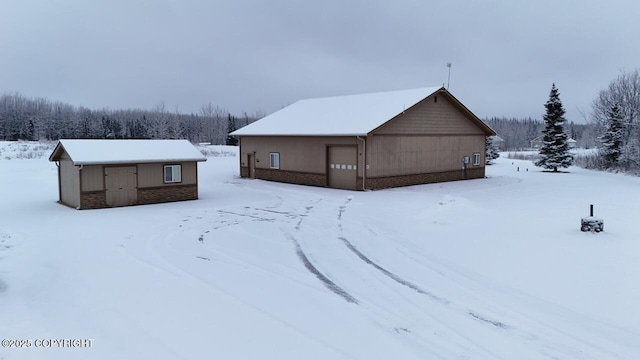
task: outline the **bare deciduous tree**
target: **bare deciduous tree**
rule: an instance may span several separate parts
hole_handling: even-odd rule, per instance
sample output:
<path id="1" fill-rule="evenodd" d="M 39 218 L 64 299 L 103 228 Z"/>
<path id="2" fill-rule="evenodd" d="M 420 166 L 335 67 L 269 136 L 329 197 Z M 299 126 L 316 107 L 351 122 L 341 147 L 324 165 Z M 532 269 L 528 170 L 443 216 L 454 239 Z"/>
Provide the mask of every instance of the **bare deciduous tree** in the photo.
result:
<path id="1" fill-rule="evenodd" d="M 603 136 L 606 133 L 609 123 L 610 112 L 613 107 L 618 105 L 622 124 L 622 145 L 620 151 L 620 162 L 628 169 L 635 169 L 640 163 L 640 72 L 637 68 L 634 72 L 623 72 L 615 79 L 610 83 L 606 89 L 600 91 L 592 105 L 592 112 L 591 116 L 592 122 L 598 133 Z"/>
<path id="2" fill-rule="evenodd" d="M 632 134 L 637 133 L 636 129 L 638 126 L 640 111 L 640 71 L 636 69 L 634 72 L 623 72 L 614 80 L 610 83 L 606 89 L 600 91 L 592 105 L 592 112 L 591 117 L 593 122 L 600 128 L 604 129 L 607 125 L 607 121 L 610 109 L 617 104 L 620 108 L 626 131 L 624 141 L 628 141 Z"/>

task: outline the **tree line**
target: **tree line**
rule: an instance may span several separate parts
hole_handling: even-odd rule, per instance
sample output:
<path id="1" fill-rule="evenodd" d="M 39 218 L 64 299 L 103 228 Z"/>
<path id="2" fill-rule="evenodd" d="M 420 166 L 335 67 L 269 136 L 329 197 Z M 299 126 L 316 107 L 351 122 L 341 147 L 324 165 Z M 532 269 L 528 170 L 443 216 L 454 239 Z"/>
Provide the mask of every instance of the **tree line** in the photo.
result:
<path id="1" fill-rule="evenodd" d="M 152 110 L 129 109 L 125 110 L 92 110 L 81 106 L 77 107 L 65 103 L 52 101 L 42 98 L 29 98 L 17 93 L 0 95 L 0 140 L 57 140 L 63 138 L 108 139 L 187 139 L 194 143 L 207 142 L 214 144 L 223 144 L 234 141 L 228 138 L 228 133 L 265 116 L 259 113 L 251 115 L 235 116 L 230 114 L 223 108 L 209 104 L 202 106 L 198 114 L 184 114 L 168 111 L 162 102 Z M 530 118 L 525 119 L 492 117 L 483 120 L 493 128 L 504 141 L 501 150 L 519 150 L 529 148 L 531 140 L 541 135 L 544 125 L 542 121 Z M 589 125 L 571 123 L 568 129 L 569 135 L 585 147 L 592 147 L 596 144 L 583 135 Z"/>
<path id="2" fill-rule="evenodd" d="M 260 118 L 265 114 L 234 116 L 222 108 L 209 104 L 202 106 L 199 113 L 184 114 L 168 111 L 162 102 L 153 110 L 130 109 L 126 110 L 94 110 L 39 98 L 29 98 L 16 93 L 0 95 L 0 140 L 57 140 L 61 138 L 112 139 L 187 139 L 192 142 L 208 142 L 214 144 L 235 144 L 235 140 L 227 134 Z M 577 146 L 583 148 L 599 148 L 598 155 L 579 165 L 592 168 L 640 173 L 640 70 L 623 72 L 605 88 L 601 90 L 593 101 L 587 124 L 568 123 L 562 128 L 567 136 L 577 141 Z M 530 118 L 521 119 L 492 117 L 483 120 L 493 128 L 504 141 L 501 145 L 501 150 L 508 151 L 527 149 L 531 147 L 531 140 L 541 136 L 546 124 L 542 121 Z"/>
<path id="3" fill-rule="evenodd" d="M 233 116 L 223 108 L 209 104 L 202 106 L 199 113 L 184 114 L 168 111 L 163 102 L 152 110 L 129 109 L 125 110 L 113 110 L 107 109 L 95 110 L 40 98 L 31 98 L 15 93 L 0 96 L 0 139 L 12 141 L 19 140 L 57 140 L 63 138 L 96 139 L 187 139 L 193 143 L 206 142 L 217 144 L 233 143 L 234 139 L 228 138 L 228 133 L 248 124 L 265 115 L 258 113 L 251 115 L 245 113 L 241 116 Z"/>
<path id="4" fill-rule="evenodd" d="M 541 137 L 546 124 L 541 120 L 530 118 L 518 118 L 493 117 L 482 120 L 488 125 L 504 140 L 500 146 L 502 151 L 514 151 L 527 149 L 531 148 L 531 140 Z M 585 148 L 592 148 L 597 146 L 596 140 L 592 134 L 591 125 L 587 124 L 577 124 L 574 122 L 569 122 L 565 130 L 568 136 L 576 141 L 578 147 Z"/>

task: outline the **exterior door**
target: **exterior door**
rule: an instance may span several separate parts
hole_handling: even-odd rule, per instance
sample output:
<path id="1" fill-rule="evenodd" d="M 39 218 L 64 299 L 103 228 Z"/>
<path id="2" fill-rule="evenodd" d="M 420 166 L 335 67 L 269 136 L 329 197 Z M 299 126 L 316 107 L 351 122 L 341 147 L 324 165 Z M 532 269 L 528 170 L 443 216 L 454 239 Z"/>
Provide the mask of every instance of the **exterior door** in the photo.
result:
<path id="1" fill-rule="evenodd" d="M 253 153 L 249 153 L 251 154 L 248 154 L 248 162 L 249 174 L 249 178 L 255 179 L 255 156 Z"/>
<path id="2" fill-rule="evenodd" d="M 111 207 L 132 205 L 137 202 L 137 181 L 136 166 L 128 166 L 126 167 L 105 167 L 105 178 L 106 204 Z"/>
<path id="3" fill-rule="evenodd" d="M 328 146 L 328 176 L 329 186 L 335 188 L 356 190 L 357 171 L 357 146 Z"/>

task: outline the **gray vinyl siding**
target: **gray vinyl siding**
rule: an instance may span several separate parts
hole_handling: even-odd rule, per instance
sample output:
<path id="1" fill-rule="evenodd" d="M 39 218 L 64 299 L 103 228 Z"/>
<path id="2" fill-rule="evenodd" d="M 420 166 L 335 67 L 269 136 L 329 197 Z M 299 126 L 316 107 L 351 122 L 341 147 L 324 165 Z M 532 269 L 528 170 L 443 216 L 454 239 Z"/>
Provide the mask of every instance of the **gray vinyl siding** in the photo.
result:
<path id="1" fill-rule="evenodd" d="M 80 178 L 78 168 L 74 166 L 71 160 L 67 156 L 61 158 L 59 162 L 60 178 L 60 201 L 69 206 L 76 208 L 80 206 Z"/>
<path id="2" fill-rule="evenodd" d="M 82 191 L 86 192 L 93 191 L 99 191 L 104 190 L 104 180 L 103 165 L 85 165 L 80 172 L 82 177 Z"/>
<path id="3" fill-rule="evenodd" d="M 197 162 L 184 162 L 182 163 L 156 163 L 138 164 L 137 175 L 138 173 L 138 188 L 156 187 L 163 186 L 171 186 L 182 185 L 197 184 Z M 164 165 L 181 165 L 181 182 L 177 183 L 164 183 Z"/>

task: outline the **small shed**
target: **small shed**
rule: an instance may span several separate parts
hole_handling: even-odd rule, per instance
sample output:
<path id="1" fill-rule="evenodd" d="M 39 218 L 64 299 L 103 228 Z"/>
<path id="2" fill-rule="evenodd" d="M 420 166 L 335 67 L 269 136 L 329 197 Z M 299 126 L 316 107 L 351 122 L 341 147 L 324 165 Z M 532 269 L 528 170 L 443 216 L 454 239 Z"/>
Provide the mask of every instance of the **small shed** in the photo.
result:
<path id="1" fill-rule="evenodd" d="M 481 178 L 485 176 L 485 153 L 486 137 L 497 134 L 459 101 L 445 87 L 424 88 L 301 100 L 266 117 L 231 133 L 240 139 L 240 176 L 245 177 L 300 184 L 355 190 L 376 189 L 457 180 Z"/>
<path id="2" fill-rule="evenodd" d="M 198 199 L 198 180 L 197 163 L 207 159 L 188 140 L 94 140 L 60 139 L 48 160 L 55 162 L 58 169 L 59 203 L 78 209 L 91 209 Z"/>

